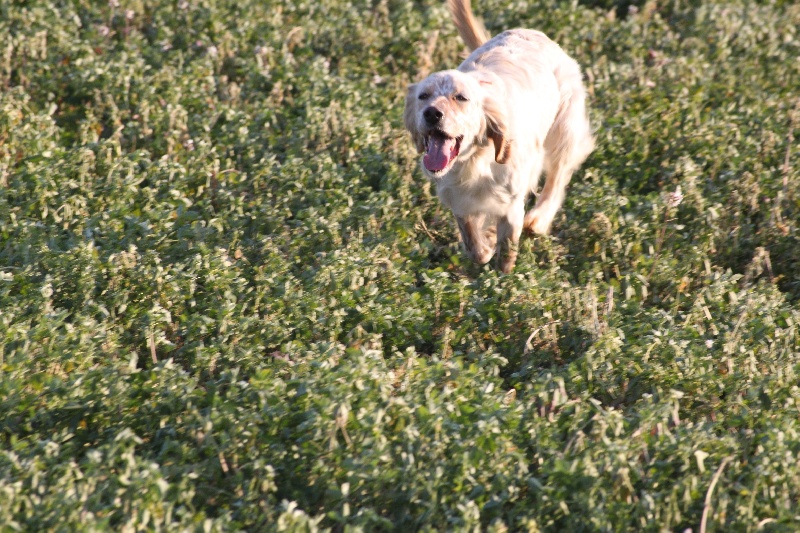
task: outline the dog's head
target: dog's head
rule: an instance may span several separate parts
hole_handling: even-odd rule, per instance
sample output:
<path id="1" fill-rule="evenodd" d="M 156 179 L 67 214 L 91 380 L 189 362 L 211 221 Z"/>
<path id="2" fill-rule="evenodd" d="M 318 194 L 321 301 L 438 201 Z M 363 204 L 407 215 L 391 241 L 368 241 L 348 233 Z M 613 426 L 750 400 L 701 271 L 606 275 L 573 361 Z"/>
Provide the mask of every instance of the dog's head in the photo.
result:
<path id="1" fill-rule="evenodd" d="M 419 152 L 423 153 L 422 166 L 426 174 L 432 178 L 439 178 L 448 173 L 458 158 L 492 142 L 494 147 L 496 163 L 505 164 L 510 156 L 510 145 L 506 134 L 504 105 L 492 98 L 491 81 L 455 70 L 435 72 L 424 80 L 409 87 L 406 99 L 404 122 L 412 137 Z"/>

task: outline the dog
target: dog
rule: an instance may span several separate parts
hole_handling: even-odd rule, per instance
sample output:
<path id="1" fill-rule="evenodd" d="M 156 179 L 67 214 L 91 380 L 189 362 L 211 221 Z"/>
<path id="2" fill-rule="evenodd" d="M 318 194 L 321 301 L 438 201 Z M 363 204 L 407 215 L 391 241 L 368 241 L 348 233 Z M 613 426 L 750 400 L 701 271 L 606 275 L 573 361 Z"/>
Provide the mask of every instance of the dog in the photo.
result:
<path id="1" fill-rule="evenodd" d="M 499 269 L 506 274 L 512 271 L 516 262 L 519 239 L 523 230 L 546 235 L 563 202 L 566 188 L 574 172 L 594 149 L 594 141 L 586 109 L 586 94 L 579 65 L 544 34 L 536 30 L 518 29 L 506 31 L 490 39 L 485 29 L 474 17 L 468 0 L 448 0 L 448 6 L 459 34 L 471 53 L 457 69 L 435 72 L 422 81 L 409 86 L 405 102 L 404 123 L 420 153 L 423 173 L 435 184 L 440 201 L 454 213 L 466 252 L 476 263 L 485 264 L 497 253 Z M 534 207 L 525 213 L 526 197 L 535 192 L 542 172 L 548 177 Z"/>

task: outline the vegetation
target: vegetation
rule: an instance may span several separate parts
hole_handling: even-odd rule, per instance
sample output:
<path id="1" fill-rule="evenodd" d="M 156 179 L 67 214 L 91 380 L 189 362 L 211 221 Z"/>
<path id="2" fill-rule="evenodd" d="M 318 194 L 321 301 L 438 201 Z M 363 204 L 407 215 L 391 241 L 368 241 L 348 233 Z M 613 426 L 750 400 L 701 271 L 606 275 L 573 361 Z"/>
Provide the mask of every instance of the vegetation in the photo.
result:
<path id="1" fill-rule="evenodd" d="M 668 0 L 628 3 L 481 0 L 473 5 L 493 33 L 513 27 L 541 28 L 585 67 L 598 146 L 573 183 L 552 236 L 525 239 L 513 275 L 471 265 L 459 250 L 454 222 L 423 178 L 401 120 L 405 86 L 433 70 L 456 66 L 463 50 L 440 0 L 110 0 L 10 0 L 0 3 L 0 316 L 0 531 L 86 530 L 471 531 L 795 531 L 800 528 L 800 189 L 800 6 L 792 2 Z"/>

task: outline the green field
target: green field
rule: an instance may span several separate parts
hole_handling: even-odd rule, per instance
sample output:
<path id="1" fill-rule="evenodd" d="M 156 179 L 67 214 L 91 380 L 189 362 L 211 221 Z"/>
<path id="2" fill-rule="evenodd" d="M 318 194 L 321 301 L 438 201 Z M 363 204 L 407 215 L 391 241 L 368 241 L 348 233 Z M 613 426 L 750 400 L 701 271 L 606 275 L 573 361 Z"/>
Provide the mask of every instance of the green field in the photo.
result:
<path id="1" fill-rule="evenodd" d="M 454 221 L 422 174 L 401 118 L 406 86 L 432 71 L 457 66 L 465 51 L 440 0 L 3 0 L 0 4 L 0 531 L 686 531 L 800 531 L 800 74 L 800 5 L 793 2 L 614 1 L 472 0 L 492 34 L 514 26 L 541 29 L 579 61 L 585 71 L 597 148 L 574 179 L 550 237 L 524 238 L 513 274 L 474 265 L 460 252 Z"/>

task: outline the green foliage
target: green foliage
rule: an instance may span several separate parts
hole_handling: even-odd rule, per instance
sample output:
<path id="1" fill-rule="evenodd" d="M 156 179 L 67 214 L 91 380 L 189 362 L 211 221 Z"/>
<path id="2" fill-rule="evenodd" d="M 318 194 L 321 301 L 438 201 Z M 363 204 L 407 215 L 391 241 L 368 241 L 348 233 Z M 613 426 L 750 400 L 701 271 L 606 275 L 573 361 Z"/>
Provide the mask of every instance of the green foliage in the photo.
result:
<path id="1" fill-rule="evenodd" d="M 544 30 L 585 66 L 598 147 L 572 185 L 553 237 L 523 240 L 516 271 L 507 277 L 472 264 L 460 253 L 453 222 L 417 169 L 418 160 L 400 122 L 405 86 L 428 72 L 457 65 L 462 49 L 443 3 L 426 1 L 41 1 L 0 4 L 0 446 L 0 530 L 553 531 L 726 530 L 794 531 L 800 527 L 800 421 L 800 226 L 800 99 L 800 8 L 791 2 L 562 2 L 487 0 L 473 5 L 493 33 L 516 25 Z"/>

